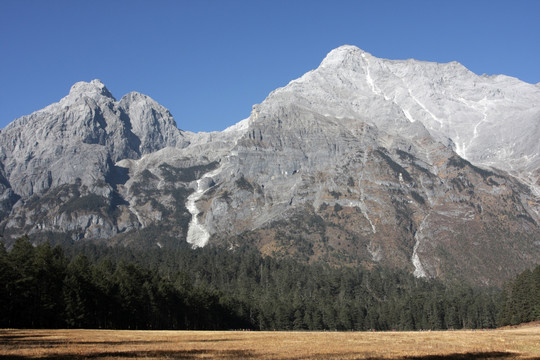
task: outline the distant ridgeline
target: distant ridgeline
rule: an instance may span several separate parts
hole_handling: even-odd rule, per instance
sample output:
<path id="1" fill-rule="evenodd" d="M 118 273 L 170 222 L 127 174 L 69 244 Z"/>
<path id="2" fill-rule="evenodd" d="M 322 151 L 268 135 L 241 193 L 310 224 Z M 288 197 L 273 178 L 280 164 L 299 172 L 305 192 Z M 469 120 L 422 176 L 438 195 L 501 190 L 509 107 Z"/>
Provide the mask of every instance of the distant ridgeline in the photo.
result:
<path id="1" fill-rule="evenodd" d="M 34 246 L 26 236 L 18 239 L 9 252 L 0 244 L 0 328 L 65 328 L 156 329 L 230 329 L 248 328 L 259 330 L 389 330 L 486 328 L 540 319 L 540 268 L 522 273 L 503 290 L 474 287 L 460 283 L 445 283 L 435 280 L 419 279 L 403 271 L 380 268 L 369 270 L 347 267 L 331 267 L 321 263 L 307 264 L 288 259 L 264 258 L 255 250 L 222 251 L 212 247 L 193 250 L 186 245 L 166 253 L 158 249 L 141 251 L 133 248 L 113 247 L 82 243 L 63 249 L 46 243 Z"/>

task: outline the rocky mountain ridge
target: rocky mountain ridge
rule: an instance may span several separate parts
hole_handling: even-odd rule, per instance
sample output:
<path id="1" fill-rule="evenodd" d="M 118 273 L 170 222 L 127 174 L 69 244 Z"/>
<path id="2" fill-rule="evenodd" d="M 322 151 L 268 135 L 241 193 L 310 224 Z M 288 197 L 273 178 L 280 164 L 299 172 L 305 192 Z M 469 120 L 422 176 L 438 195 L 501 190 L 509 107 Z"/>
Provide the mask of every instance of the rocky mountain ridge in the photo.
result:
<path id="1" fill-rule="evenodd" d="M 379 264 L 407 269 L 418 277 L 463 278 L 482 284 L 497 283 L 537 261 L 540 250 L 539 144 L 540 88 L 506 76 L 477 76 L 458 63 L 440 64 L 409 60 L 403 61 L 379 59 L 355 47 L 346 45 L 330 52 L 318 68 L 272 92 L 263 103 L 254 106 L 250 117 L 221 132 L 195 134 L 178 129 L 170 112 L 143 94 L 130 93 L 117 102 L 101 82 L 77 83 L 62 101 L 14 122 L 0 133 L 1 227 L 6 237 L 29 233 L 36 237 L 67 236 L 73 240 L 104 239 L 112 243 L 133 243 L 139 241 L 148 246 L 165 246 L 186 241 L 193 246 L 220 245 L 232 250 L 242 246 L 256 246 L 263 254 L 369 267 Z"/>
<path id="2" fill-rule="evenodd" d="M 359 119 L 400 132 L 400 127 L 395 128 L 395 119 L 406 119 L 413 123 L 417 121 L 423 124 L 433 137 L 444 143 L 451 140 L 453 149 L 462 157 L 475 163 L 517 173 L 537 170 L 540 165 L 540 145 L 536 139 L 540 138 L 540 128 L 537 123 L 540 116 L 540 93 L 535 86 L 504 75 L 488 76 L 478 76 L 456 62 L 445 64 L 433 63 L 414 60 L 392 60 L 380 59 L 353 46 L 343 46 L 329 53 L 319 67 L 271 94 L 265 103 L 273 103 L 272 98 L 293 97 L 296 104 L 308 107 L 318 112 L 336 117 L 346 117 Z M 394 123 L 386 124 L 389 119 L 393 119 Z"/>

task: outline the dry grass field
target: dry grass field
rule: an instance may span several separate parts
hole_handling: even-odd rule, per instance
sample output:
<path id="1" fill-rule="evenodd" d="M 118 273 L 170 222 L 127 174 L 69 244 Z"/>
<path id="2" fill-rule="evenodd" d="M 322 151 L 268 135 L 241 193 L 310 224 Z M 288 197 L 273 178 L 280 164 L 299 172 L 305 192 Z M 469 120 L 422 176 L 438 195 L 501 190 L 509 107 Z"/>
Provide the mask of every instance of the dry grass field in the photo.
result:
<path id="1" fill-rule="evenodd" d="M 484 331 L 398 332 L 245 332 L 227 331 L 217 332 L 195 331 L 119 331 L 97 330 L 0 330 L 0 359 L 51 359 L 60 360 L 83 359 L 109 359 L 113 360 L 141 358 L 148 359 L 442 359 L 540 359 L 540 325 L 511 329 Z"/>

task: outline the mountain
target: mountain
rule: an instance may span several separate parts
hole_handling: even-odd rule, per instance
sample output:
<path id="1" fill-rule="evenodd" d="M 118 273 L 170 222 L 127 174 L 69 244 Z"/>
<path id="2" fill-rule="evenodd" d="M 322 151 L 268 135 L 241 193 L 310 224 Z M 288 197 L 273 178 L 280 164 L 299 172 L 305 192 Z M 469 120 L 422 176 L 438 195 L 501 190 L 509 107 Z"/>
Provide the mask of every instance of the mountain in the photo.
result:
<path id="1" fill-rule="evenodd" d="M 4 192 L 2 207 L 5 227 L 32 232 L 44 229 L 55 231 L 72 231 L 92 227 L 95 236 L 109 236 L 133 225 L 129 214 L 125 215 L 123 211 L 113 216 L 100 216 L 84 210 L 92 204 L 117 209 L 121 201 L 116 191 L 116 185 L 124 180 L 128 174 L 114 164 L 121 159 L 136 158 L 167 146 L 186 146 L 189 142 L 176 125 L 175 121 L 167 110 L 148 97 L 137 93 L 130 93 L 117 102 L 101 82 L 96 80 L 89 83 L 80 82 L 72 86 L 70 94 L 60 101 L 30 115 L 18 119 L 6 127 L 0 135 L 0 155 Z"/>
<path id="2" fill-rule="evenodd" d="M 440 64 L 410 60 L 402 61 L 379 59 L 353 46 L 343 46 L 330 52 L 319 67 L 270 94 L 262 103 L 254 106 L 250 117 L 221 132 L 195 134 L 179 130 L 169 112 L 147 96 L 132 92 L 117 102 L 101 82 L 77 83 L 61 102 L 15 121 L 0 133 L 0 155 L 1 227 L 6 238 L 28 233 L 37 238 L 66 236 L 73 240 L 107 239 L 108 243 L 166 247 L 187 241 L 192 247 L 221 246 L 231 251 L 244 246 L 255 247 L 267 255 L 371 268 L 376 265 L 403 268 L 420 277 L 467 280 L 480 284 L 496 284 L 537 262 L 540 254 L 540 143 L 540 88 L 506 76 L 477 76 L 458 63 Z"/>

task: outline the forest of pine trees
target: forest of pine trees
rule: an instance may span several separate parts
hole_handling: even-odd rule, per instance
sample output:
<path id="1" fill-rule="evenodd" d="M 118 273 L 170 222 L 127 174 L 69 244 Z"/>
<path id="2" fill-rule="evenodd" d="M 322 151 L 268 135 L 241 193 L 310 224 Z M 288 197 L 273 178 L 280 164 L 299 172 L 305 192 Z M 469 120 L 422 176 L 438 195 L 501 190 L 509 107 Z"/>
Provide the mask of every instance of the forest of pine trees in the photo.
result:
<path id="1" fill-rule="evenodd" d="M 516 325 L 522 323 L 540 320 L 540 265 L 532 271 L 526 270 L 520 274 L 511 282 L 507 284 L 503 290 L 499 320 L 499 325 Z"/>
<path id="2" fill-rule="evenodd" d="M 231 329 L 248 328 L 256 330 L 392 330 L 486 328 L 540 319 L 540 266 L 533 271 L 525 271 L 503 289 L 478 288 L 458 283 L 445 284 L 439 281 L 418 279 L 405 272 L 380 268 L 370 270 L 348 267 L 335 268 L 322 264 L 307 264 L 285 259 L 266 258 L 253 250 L 224 251 L 218 248 L 191 249 L 185 246 L 172 251 L 159 249 L 141 251 L 129 248 L 90 244 L 63 248 L 45 243 L 34 246 L 26 236 L 16 241 L 8 252 L 0 242 L 0 328 L 96 328 L 119 329 Z"/>

